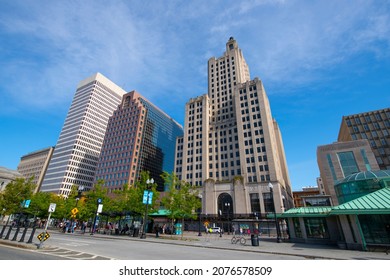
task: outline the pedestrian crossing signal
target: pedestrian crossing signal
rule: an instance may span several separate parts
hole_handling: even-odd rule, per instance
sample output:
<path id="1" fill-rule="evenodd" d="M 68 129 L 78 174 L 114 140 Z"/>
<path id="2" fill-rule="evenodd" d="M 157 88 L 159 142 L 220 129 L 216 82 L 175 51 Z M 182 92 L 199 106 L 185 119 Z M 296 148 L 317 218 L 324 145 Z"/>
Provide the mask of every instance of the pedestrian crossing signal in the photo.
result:
<path id="1" fill-rule="evenodd" d="M 43 241 L 47 240 L 50 236 L 51 235 L 47 232 L 45 234 L 44 232 L 40 233 L 37 237 L 40 241 L 44 240 Z"/>

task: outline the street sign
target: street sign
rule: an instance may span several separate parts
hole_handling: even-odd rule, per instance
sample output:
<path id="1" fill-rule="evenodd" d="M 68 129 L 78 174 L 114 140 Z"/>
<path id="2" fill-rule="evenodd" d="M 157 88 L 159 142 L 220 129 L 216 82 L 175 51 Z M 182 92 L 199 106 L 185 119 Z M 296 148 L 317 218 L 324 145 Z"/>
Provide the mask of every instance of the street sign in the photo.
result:
<path id="1" fill-rule="evenodd" d="M 102 203 L 102 199 L 100 198 L 98 198 L 97 201 L 98 204 L 101 204 Z"/>
<path id="2" fill-rule="evenodd" d="M 51 203 L 48 210 L 49 213 L 55 212 L 56 207 L 56 203 Z"/>
<path id="3" fill-rule="evenodd" d="M 97 213 L 101 213 L 103 208 L 103 204 L 99 204 L 98 206 Z"/>
<path id="4" fill-rule="evenodd" d="M 73 208 L 71 211 L 72 214 L 75 215 L 80 211 L 76 208 Z"/>
<path id="5" fill-rule="evenodd" d="M 151 192 L 147 190 L 145 190 L 143 196 L 143 204 L 150 204 L 148 205 L 152 204 L 152 202 L 153 192 Z"/>
<path id="6" fill-rule="evenodd" d="M 24 200 L 23 202 L 23 206 L 24 208 L 28 208 L 31 202 L 31 200 Z"/>
<path id="7" fill-rule="evenodd" d="M 47 233 L 44 232 L 40 233 L 37 237 L 40 241 L 44 241 L 48 239 L 50 236 L 51 235 L 47 232 L 45 232 Z"/>
<path id="8" fill-rule="evenodd" d="M 148 195 L 148 191 L 146 189 L 143 194 L 143 204 L 146 204 L 147 202 Z"/>

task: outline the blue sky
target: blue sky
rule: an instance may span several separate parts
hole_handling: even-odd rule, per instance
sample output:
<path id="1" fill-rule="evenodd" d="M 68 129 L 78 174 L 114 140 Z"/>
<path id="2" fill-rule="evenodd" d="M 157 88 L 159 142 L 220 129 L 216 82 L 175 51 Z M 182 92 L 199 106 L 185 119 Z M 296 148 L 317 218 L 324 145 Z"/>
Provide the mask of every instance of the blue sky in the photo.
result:
<path id="1" fill-rule="evenodd" d="M 282 133 L 290 176 L 294 191 L 306 186 L 314 186 L 319 173 L 316 158 L 317 146 L 333 143 L 337 138 L 342 116 L 389 107 L 390 103 L 390 1 L 329 0 L 319 1 L 270 0 L 254 1 L 130 1 L 108 0 L 56 1 L 0 0 L 0 117 L 1 125 L 0 150 L 0 166 L 16 169 L 22 155 L 47 147 L 55 145 L 78 83 L 96 72 L 100 72 L 127 91 L 136 90 L 183 125 L 185 103 L 191 98 L 207 93 L 207 60 L 213 56 L 218 57 L 223 54 L 227 40 L 232 36 L 237 40 L 249 66 L 251 78 L 258 77 L 262 80 L 270 100 L 272 113 L 279 124 Z"/>

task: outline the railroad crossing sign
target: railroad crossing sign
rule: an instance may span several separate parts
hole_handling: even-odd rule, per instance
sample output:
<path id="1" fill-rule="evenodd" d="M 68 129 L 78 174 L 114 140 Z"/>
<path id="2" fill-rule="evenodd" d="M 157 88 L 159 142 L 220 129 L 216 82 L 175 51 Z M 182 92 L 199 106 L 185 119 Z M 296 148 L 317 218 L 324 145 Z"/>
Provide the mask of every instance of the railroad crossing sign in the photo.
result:
<path id="1" fill-rule="evenodd" d="M 44 241 L 48 239 L 50 236 L 51 235 L 47 232 L 45 232 L 47 233 L 44 232 L 40 233 L 37 237 L 40 241 Z"/>

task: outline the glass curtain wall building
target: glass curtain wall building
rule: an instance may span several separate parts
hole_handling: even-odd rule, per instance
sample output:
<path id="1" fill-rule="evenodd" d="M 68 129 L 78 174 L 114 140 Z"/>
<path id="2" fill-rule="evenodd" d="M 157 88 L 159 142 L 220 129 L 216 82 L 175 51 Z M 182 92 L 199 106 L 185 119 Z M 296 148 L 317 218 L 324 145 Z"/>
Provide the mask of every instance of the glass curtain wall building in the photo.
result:
<path id="1" fill-rule="evenodd" d="M 118 106 L 113 115 L 109 120 L 99 161 L 95 180 L 104 180 L 104 186 L 111 190 L 118 190 L 122 189 L 124 184 L 133 185 L 139 177 L 141 171 L 149 171 L 151 177 L 157 183 L 159 192 L 164 190 L 164 183 L 160 175 L 165 171 L 171 173 L 174 167 L 174 159 L 176 138 L 183 135 L 183 130 L 180 124 L 179 124 L 137 92 L 131 91 L 123 96 L 121 104 Z"/>

